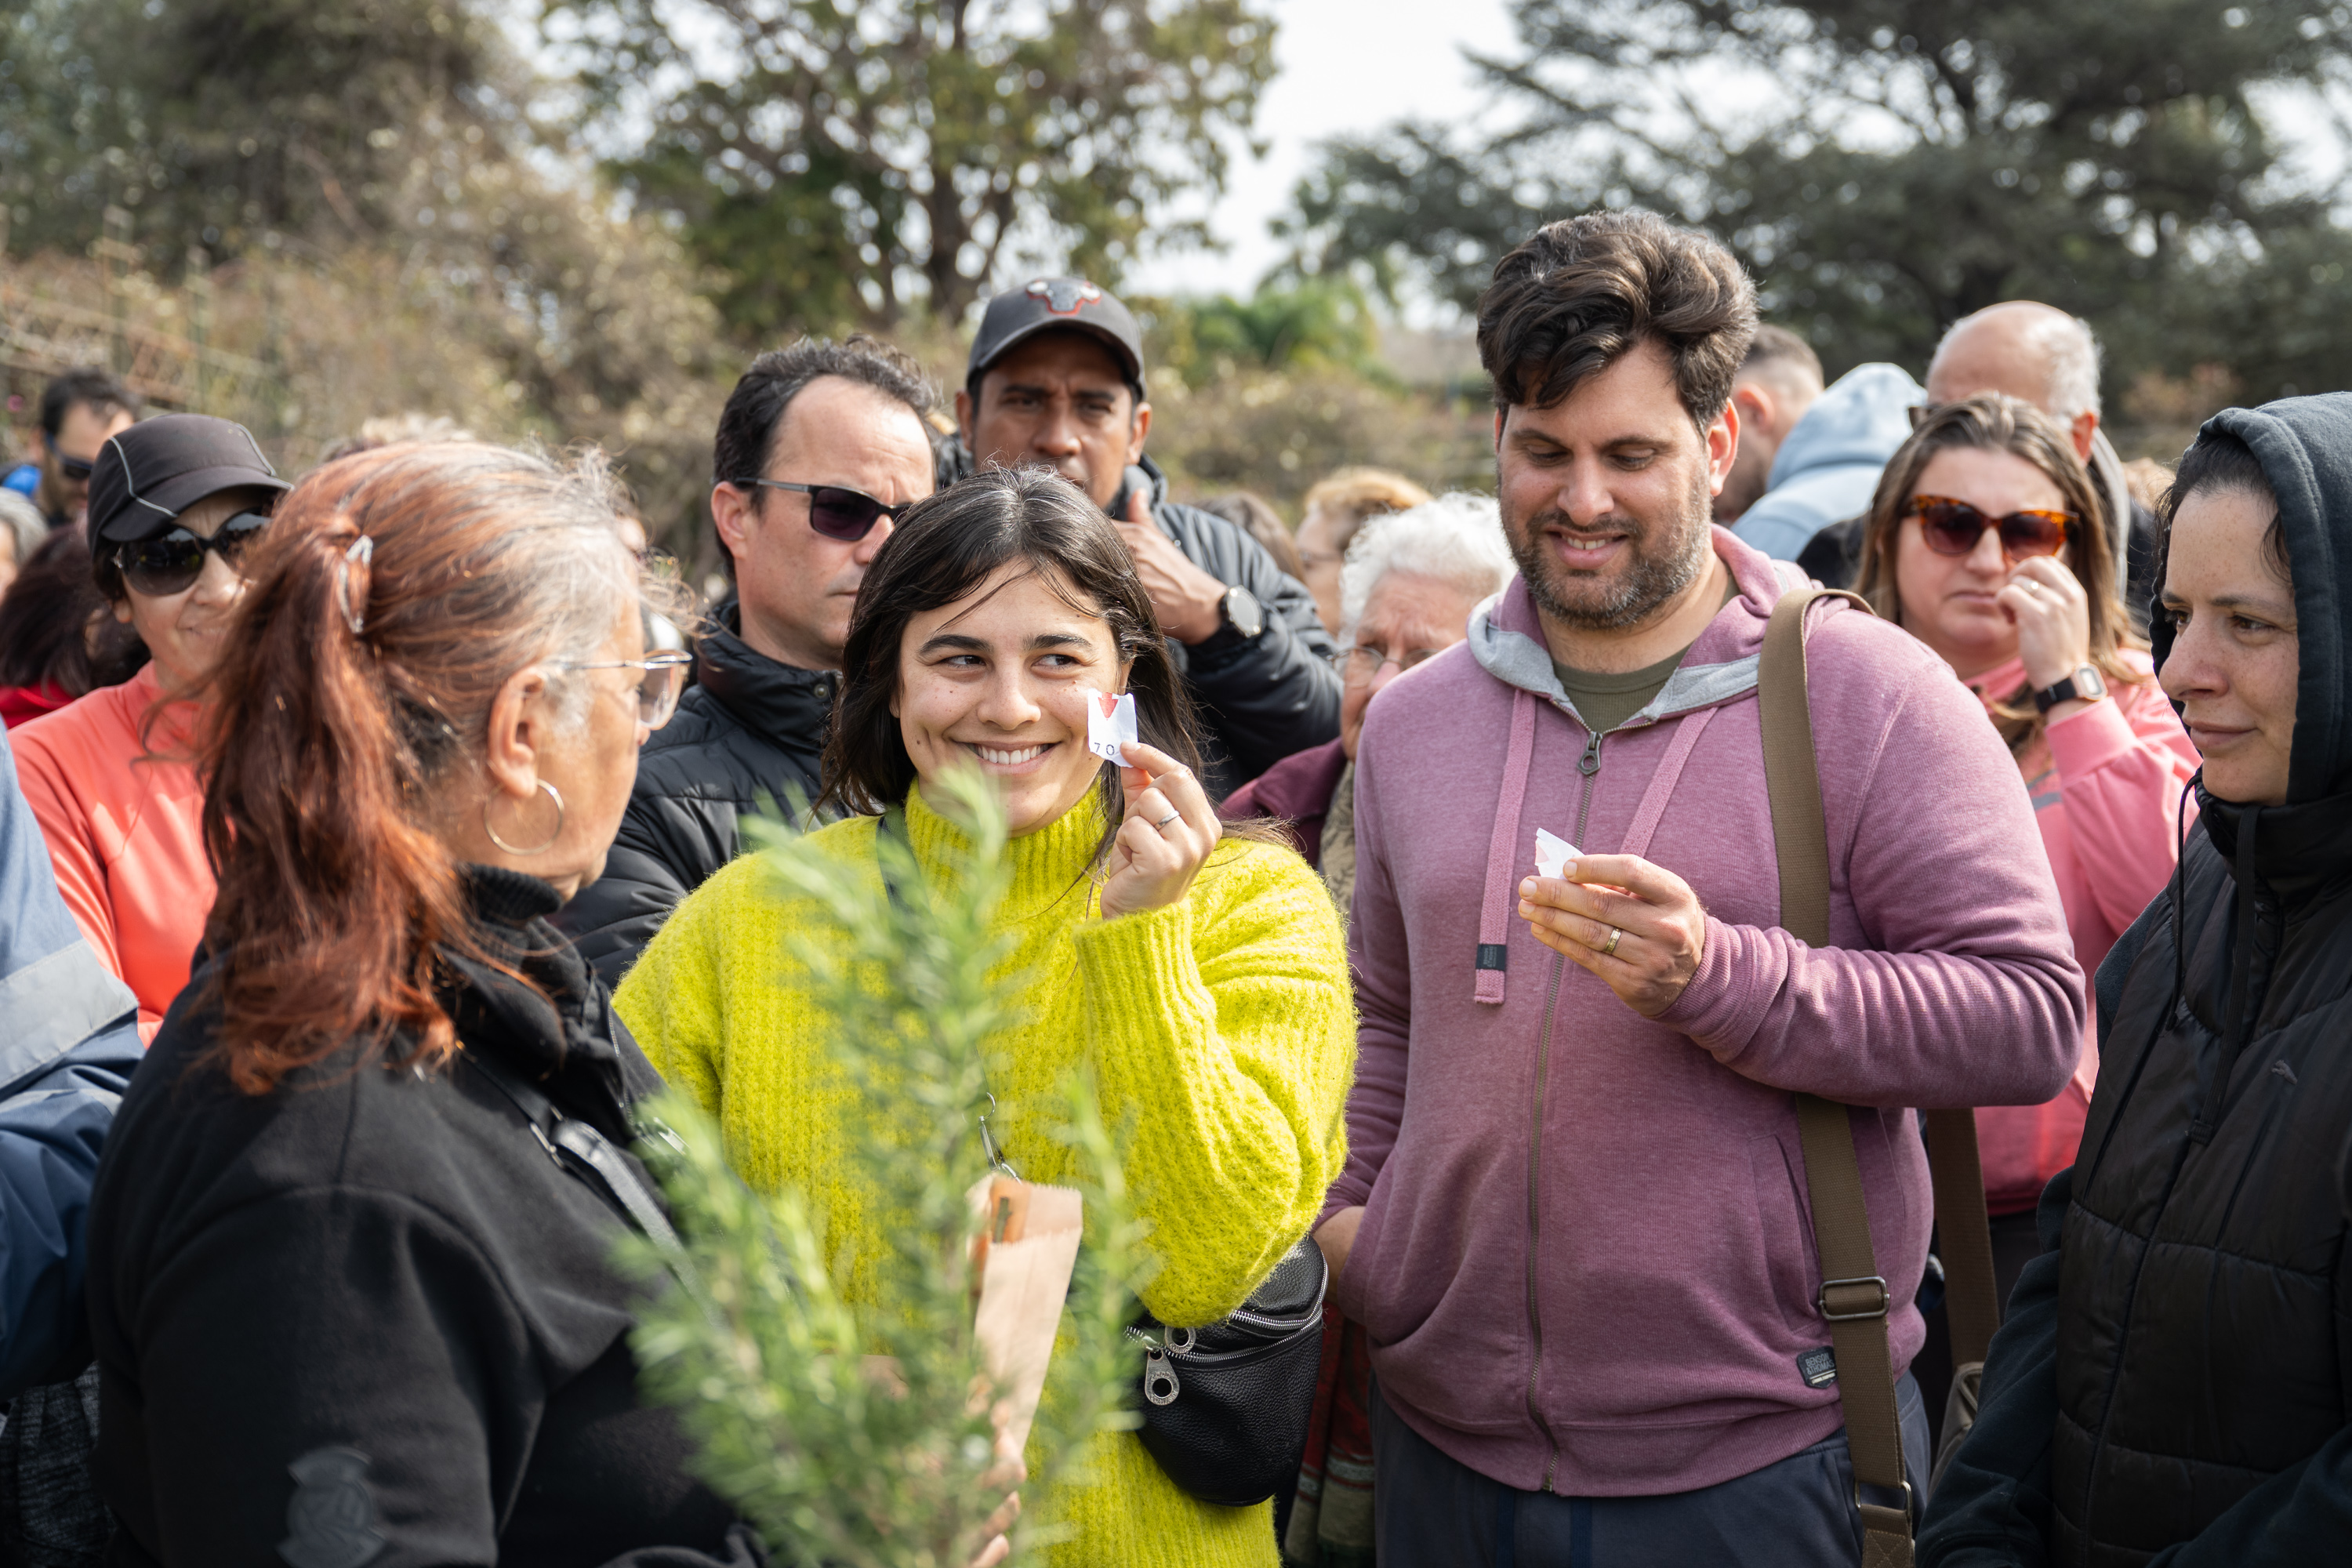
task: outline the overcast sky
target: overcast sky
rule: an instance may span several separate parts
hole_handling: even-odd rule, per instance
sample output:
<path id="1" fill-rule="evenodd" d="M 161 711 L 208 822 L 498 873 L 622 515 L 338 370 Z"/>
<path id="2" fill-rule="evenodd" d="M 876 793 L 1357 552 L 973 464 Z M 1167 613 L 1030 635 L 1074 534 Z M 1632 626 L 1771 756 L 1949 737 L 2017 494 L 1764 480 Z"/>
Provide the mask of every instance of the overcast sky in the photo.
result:
<path id="1" fill-rule="evenodd" d="M 1261 98 L 1256 130 L 1270 147 L 1265 160 L 1236 157 L 1224 196 L 1211 214 L 1211 230 L 1229 247 L 1223 252 L 1159 258 L 1130 270 L 1130 284 L 1144 293 L 1247 292 L 1281 257 L 1267 223 L 1286 207 L 1292 189 L 1312 162 L 1313 143 L 1334 135 L 1371 130 L 1406 114 L 1445 120 L 1468 118 L 1480 107 L 1459 50 L 1465 45 L 1491 54 L 1517 52 L 1505 0 L 1271 0 L 1279 25 L 1276 50 L 1280 71 Z"/>

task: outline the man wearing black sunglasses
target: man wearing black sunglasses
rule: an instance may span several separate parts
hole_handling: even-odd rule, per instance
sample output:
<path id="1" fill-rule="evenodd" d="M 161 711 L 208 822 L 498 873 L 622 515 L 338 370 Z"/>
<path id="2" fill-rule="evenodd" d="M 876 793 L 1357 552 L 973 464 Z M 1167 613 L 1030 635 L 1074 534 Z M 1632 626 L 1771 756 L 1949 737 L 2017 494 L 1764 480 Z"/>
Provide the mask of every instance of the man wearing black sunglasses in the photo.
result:
<path id="1" fill-rule="evenodd" d="M 93 461 L 106 441 L 132 424 L 141 409 L 138 395 L 110 373 L 99 368 L 81 368 L 58 374 L 45 388 L 41 407 L 41 441 L 37 461 L 9 474 L 5 483 L 30 497 L 52 529 L 80 520 L 86 507 Z"/>
<path id="2" fill-rule="evenodd" d="M 907 508 L 933 490 L 934 458 L 927 416 L 936 395 L 913 360 L 881 342 L 860 334 L 840 342 L 809 338 L 757 358 L 721 412 L 714 447 L 713 525 L 733 593 L 697 647 L 697 684 L 682 697 L 676 717 L 645 746 L 629 806 L 600 880 L 583 889 L 558 916 L 583 954 L 615 983 L 677 904 L 737 855 L 744 816 L 775 811 L 795 793 L 813 799 L 851 613 L 867 568 Z"/>

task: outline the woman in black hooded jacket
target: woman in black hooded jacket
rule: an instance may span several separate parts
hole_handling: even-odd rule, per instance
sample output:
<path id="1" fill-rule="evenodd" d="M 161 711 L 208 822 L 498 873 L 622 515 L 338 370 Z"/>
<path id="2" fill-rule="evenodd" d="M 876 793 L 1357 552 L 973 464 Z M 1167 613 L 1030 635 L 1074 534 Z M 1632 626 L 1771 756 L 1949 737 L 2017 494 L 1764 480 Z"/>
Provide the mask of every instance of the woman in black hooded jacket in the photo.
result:
<path id="1" fill-rule="evenodd" d="M 2172 887 L 2125 934 L 2096 975 L 2103 1070 L 2075 1163 L 2046 1189 L 2039 1213 L 2045 1252 L 2025 1269 L 1987 1365 L 1980 1417 L 1932 1499 L 1918 1558 L 1934 1568 L 2227 1564 L 2233 1568 L 2352 1562 L 2352 1267 L 2345 1163 L 2352 1103 L 2352 394 L 2333 394 L 2216 415 L 2186 455 L 2163 510 L 2167 553 L 2153 640 L 2161 679 L 2200 747 L 2199 816 Z"/>

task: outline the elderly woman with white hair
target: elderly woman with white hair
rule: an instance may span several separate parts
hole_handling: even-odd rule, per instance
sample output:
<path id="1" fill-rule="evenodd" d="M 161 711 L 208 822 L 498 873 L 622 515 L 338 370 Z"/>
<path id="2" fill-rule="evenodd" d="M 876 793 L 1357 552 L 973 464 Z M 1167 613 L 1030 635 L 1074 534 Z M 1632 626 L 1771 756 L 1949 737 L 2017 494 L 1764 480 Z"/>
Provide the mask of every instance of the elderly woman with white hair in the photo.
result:
<path id="1" fill-rule="evenodd" d="M 1340 579 L 1342 624 L 1336 660 L 1343 678 L 1339 739 L 1286 758 L 1227 798 L 1220 810 L 1229 820 L 1267 816 L 1286 821 L 1295 847 L 1319 870 L 1343 913 L 1351 900 L 1355 864 L 1352 828 L 1352 763 L 1370 700 L 1390 682 L 1431 656 L 1464 640 L 1470 611 L 1506 584 L 1515 570 L 1492 498 L 1454 491 L 1415 507 L 1370 519 L 1350 541 Z"/>
<path id="2" fill-rule="evenodd" d="M 1230 819 L 1265 816 L 1284 820 L 1296 847 L 1319 872 L 1343 915 L 1350 904 L 1354 882 L 1353 761 L 1369 707 L 1376 694 L 1416 666 L 1465 639 L 1471 611 L 1504 588 L 1516 570 L 1493 498 L 1456 492 L 1366 521 L 1349 542 L 1340 576 L 1341 630 L 1336 660 L 1344 678 L 1339 739 L 1286 759 L 1228 797 L 1219 810 Z M 1373 1542 L 1369 1344 L 1364 1330 L 1327 1303 L 1322 1360 L 1307 1446 L 1293 1498 L 1277 1501 L 1277 1521 L 1286 1562 L 1369 1561 Z"/>

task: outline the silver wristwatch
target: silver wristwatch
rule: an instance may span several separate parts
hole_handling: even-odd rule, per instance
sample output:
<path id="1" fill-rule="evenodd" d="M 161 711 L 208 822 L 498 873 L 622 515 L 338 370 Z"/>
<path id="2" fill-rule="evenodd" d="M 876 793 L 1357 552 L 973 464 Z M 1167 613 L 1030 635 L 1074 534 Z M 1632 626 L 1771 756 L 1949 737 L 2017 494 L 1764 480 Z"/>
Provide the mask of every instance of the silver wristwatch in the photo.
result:
<path id="1" fill-rule="evenodd" d="M 1246 587 L 1237 584 L 1229 587 L 1220 602 L 1223 618 L 1243 637 L 1255 639 L 1264 630 L 1264 614 L 1260 603 Z"/>

